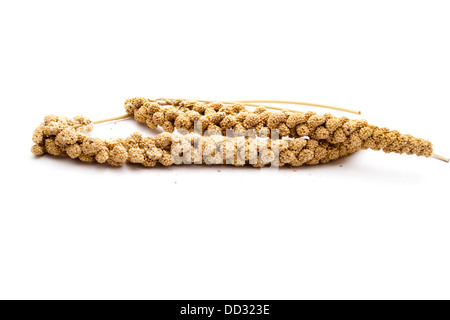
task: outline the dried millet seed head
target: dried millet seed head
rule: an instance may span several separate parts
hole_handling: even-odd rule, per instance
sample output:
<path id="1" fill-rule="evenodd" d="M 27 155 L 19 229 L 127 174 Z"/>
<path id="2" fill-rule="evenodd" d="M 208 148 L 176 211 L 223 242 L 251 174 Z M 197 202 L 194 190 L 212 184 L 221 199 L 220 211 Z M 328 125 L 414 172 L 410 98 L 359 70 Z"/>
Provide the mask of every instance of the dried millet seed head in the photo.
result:
<path id="1" fill-rule="evenodd" d="M 430 141 L 413 137 L 409 135 L 402 135 L 395 131 L 383 130 L 375 126 L 368 124 L 366 120 L 352 120 L 345 117 L 338 118 L 328 113 L 321 115 L 311 111 L 305 112 L 291 112 L 287 111 L 277 112 L 268 111 L 263 108 L 258 108 L 252 112 L 245 109 L 244 105 L 226 105 L 222 103 L 204 103 L 188 100 L 172 100 L 173 106 L 161 106 L 154 102 L 143 102 L 142 98 L 128 99 L 126 105 L 127 110 L 133 110 L 135 117 L 137 113 L 141 121 L 146 121 L 150 128 L 155 128 L 159 125 L 167 132 L 173 132 L 173 128 L 194 131 L 194 121 L 203 120 L 201 129 L 226 134 L 226 130 L 234 130 L 239 135 L 243 135 L 244 130 L 253 129 L 255 133 L 267 134 L 270 129 L 279 131 L 279 137 L 289 137 L 293 138 L 308 137 L 315 140 L 325 140 L 332 144 L 338 144 L 346 142 L 347 147 L 352 150 L 360 148 L 364 149 L 383 150 L 387 152 L 414 154 L 421 156 L 431 156 L 433 151 Z M 141 112 L 139 108 L 144 108 L 145 112 Z M 145 108 L 151 104 L 153 108 Z"/>
<path id="2" fill-rule="evenodd" d="M 183 136 L 175 136 L 167 132 L 160 134 L 155 137 L 143 137 L 140 133 L 135 133 L 125 139 L 110 139 L 105 141 L 87 136 L 81 132 L 81 128 L 66 123 L 80 124 L 73 119 L 68 118 L 48 117 L 48 124 L 42 124 L 35 131 L 33 139 L 36 144 L 32 147 L 32 152 L 38 156 L 47 153 L 57 156 L 65 156 L 85 162 L 107 163 L 113 166 L 120 166 L 127 162 L 139 164 L 149 167 L 155 166 L 158 162 L 166 167 L 175 163 L 171 155 L 180 144 L 191 151 L 191 155 L 187 154 L 182 157 L 192 162 L 208 164 L 221 163 L 228 161 L 229 164 L 240 166 L 246 163 L 258 167 L 270 164 L 298 166 L 304 164 L 324 163 L 346 155 L 354 151 L 350 148 L 345 148 L 325 142 L 314 142 L 301 139 L 294 139 L 290 141 L 277 140 L 269 141 L 247 139 L 243 140 L 214 135 L 209 137 L 204 137 L 197 134 L 190 134 Z M 259 156 L 253 159 L 250 150 L 252 145 L 257 147 Z M 203 157 L 203 151 L 209 151 L 210 156 Z M 233 154 L 227 154 L 227 150 L 234 150 Z M 275 156 L 279 154 L 279 159 Z"/>

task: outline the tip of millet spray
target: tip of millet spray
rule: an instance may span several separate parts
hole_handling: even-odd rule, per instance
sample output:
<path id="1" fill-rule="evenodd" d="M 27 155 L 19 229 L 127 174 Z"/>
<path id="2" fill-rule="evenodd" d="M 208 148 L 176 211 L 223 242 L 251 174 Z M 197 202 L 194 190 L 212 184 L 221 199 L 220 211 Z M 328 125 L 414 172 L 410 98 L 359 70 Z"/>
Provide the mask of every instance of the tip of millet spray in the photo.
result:
<path id="1" fill-rule="evenodd" d="M 439 160 L 449 163 L 450 161 L 450 159 L 439 155 L 434 153 L 433 153 L 431 157 L 432 157 Z"/>

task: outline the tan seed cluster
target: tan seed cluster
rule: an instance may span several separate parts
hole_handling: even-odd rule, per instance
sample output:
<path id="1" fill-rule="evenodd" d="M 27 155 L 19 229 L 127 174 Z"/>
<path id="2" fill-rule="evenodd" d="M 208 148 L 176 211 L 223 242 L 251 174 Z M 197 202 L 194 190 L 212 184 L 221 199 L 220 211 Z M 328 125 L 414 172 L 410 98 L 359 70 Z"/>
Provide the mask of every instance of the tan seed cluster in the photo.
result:
<path id="1" fill-rule="evenodd" d="M 110 139 L 105 141 L 101 139 L 91 137 L 83 133 L 85 127 L 90 125 L 91 121 L 86 121 L 75 118 L 73 119 L 62 117 L 48 116 L 44 122 L 36 128 L 33 134 L 33 141 L 35 144 L 31 150 L 35 155 L 40 156 L 46 153 L 57 156 L 67 156 L 73 159 L 78 159 L 84 162 L 88 162 L 107 163 L 113 166 L 121 166 L 126 162 L 142 164 L 146 166 L 155 166 L 158 162 L 166 166 L 172 164 L 170 153 L 170 148 L 171 134 L 167 133 L 163 133 L 155 137 L 143 138 L 138 132 L 125 139 Z"/>
<path id="2" fill-rule="evenodd" d="M 257 167 L 268 165 L 283 166 L 287 165 L 295 167 L 306 164 L 310 165 L 324 163 L 344 157 L 361 149 L 382 150 L 386 152 L 406 153 L 430 157 L 433 151 L 432 145 L 429 141 L 400 133 L 396 131 L 369 125 L 366 120 L 352 120 L 345 117 L 338 118 L 328 113 L 321 115 L 314 112 L 270 112 L 261 106 L 250 112 L 242 104 L 204 103 L 187 100 L 166 100 L 165 104 L 142 98 L 133 98 L 125 102 L 125 110 L 138 121 L 146 124 L 151 128 L 161 127 L 165 132 L 153 137 L 144 137 L 137 132 L 125 139 L 115 139 L 103 140 L 89 136 L 84 133 L 92 131 L 92 122 L 83 116 L 69 118 L 50 115 L 34 131 L 32 139 L 35 144 L 31 150 L 35 155 L 40 156 L 47 153 L 56 156 L 66 156 L 86 162 L 106 163 L 113 166 L 120 166 L 127 162 L 152 167 L 159 163 L 165 166 L 184 163 L 207 164 L 229 164 L 237 166 L 248 164 Z M 276 130 L 282 139 L 255 139 L 256 136 L 270 137 L 271 130 Z M 185 130 L 191 133 L 180 135 L 173 134 L 175 129 L 181 132 Z M 208 135 L 199 135 L 198 131 L 203 134 L 208 129 Z"/>
<path id="3" fill-rule="evenodd" d="M 314 112 L 291 112 L 287 111 L 277 112 L 267 111 L 264 107 L 259 107 L 254 111 L 249 111 L 242 104 L 227 105 L 219 102 L 211 103 L 204 103 L 188 100 L 172 100 L 170 106 L 164 106 L 154 101 L 143 98 L 135 98 L 125 101 L 125 110 L 138 121 L 146 124 L 151 128 L 162 127 L 165 132 L 173 132 L 175 128 L 187 130 L 191 132 L 195 129 L 202 131 L 219 132 L 225 135 L 228 129 L 233 129 L 237 136 L 244 135 L 249 129 L 253 130 L 255 135 L 267 136 L 272 128 L 278 130 L 280 137 L 286 137 L 297 138 L 308 137 L 319 142 L 327 142 L 331 145 L 343 145 L 353 152 L 362 149 L 382 150 L 387 153 L 391 152 L 411 154 L 428 157 L 432 155 L 433 150 L 431 142 L 405 134 L 401 134 L 397 131 L 368 124 L 366 120 L 353 120 L 346 117 L 336 117 L 328 113 L 321 115 Z M 201 121 L 202 128 L 194 128 L 195 121 Z"/>
<path id="4" fill-rule="evenodd" d="M 37 127 L 33 134 L 34 145 L 31 150 L 35 155 L 40 156 L 46 153 L 57 156 L 66 156 L 86 162 L 108 163 L 113 166 L 120 166 L 127 162 L 152 167 L 159 163 L 165 166 L 174 165 L 174 154 L 176 164 L 187 163 L 208 164 L 228 164 L 239 166 L 250 164 L 256 167 L 262 167 L 270 164 L 280 166 L 288 165 L 293 166 L 299 166 L 305 164 L 325 163 L 347 155 L 355 151 L 342 144 L 331 144 L 326 141 L 318 141 L 311 139 L 297 138 L 290 140 L 268 140 L 236 137 L 232 138 L 220 135 L 212 136 L 204 136 L 194 133 L 183 135 L 177 135 L 167 132 L 162 133 L 154 137 L 144 137 L 139 133 L 135 133 L 125 139 L 110 139 L 105 141 L 101 139 L 91 137 L 83 133 L 84 126 L 90 125 L 90 121 L 82 121 L 68 118 L 51 116 L 51 121 L 46 121 Z"/>

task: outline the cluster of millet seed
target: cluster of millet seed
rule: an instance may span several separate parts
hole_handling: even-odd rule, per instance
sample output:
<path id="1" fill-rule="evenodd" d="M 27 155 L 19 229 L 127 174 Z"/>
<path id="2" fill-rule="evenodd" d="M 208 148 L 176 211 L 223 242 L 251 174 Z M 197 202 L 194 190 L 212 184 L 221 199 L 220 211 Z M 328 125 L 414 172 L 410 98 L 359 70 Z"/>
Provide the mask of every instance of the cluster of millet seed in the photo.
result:
<path id="1" fill-rule="evenodd" d="M 146 166 L 154 166 L 158 162 L 166 166 L 172 164 L 170 149 L 171 134 L 167 133 L 163 133 L 157 137 L 147 138 L 143 138 L 137 133 L 126 139 L 114 139 L 104 140 L 91 137 L 83 133 L 92 123 L 84 117 L 69 118 L 56 116 L 47 116 L 42 124 L 37 127 L 33 134 L 33 141 L 35 144 L 31 150 L 37 157 L 46 153 L 57 156 L 67 156 L 73 159 L 78 159 L 84 162 L 88 162 L 107 163 L 113 166 L 120 166 L 128 161 L 132 163 L 140 163 Z M 135 142 L 139 139 L 139 143 Z"/>
<path id="2" fill-rule="evenodd" d="M 331 145 L 326 142 L 318 142 L 314 140 L 301 138 L 297 138 L 290 140 L 283 140 L 279 139 L 273 140 L 269 140 L 235 137 L 227 137 L 222 135 L 202 136 L 196 133 L 192 133 L 181 136 L 174 136 L 171 153 L 180 160 L 175 160 L 176 164 L 180 163 L 215 164 L 231 164 L 237 166 L 241 166 L 246 164 L 250 164 L 255 167 L 262 167 L 266 165 L 283 166 L 287 165 L 294 166 L 300 166 L 304 164 L 311 164 L 325 163 L 345 156 L 352 153 L 349 149 L 336 145 Z"/>
<path id="3" fill-rule="evenodd" d="M 69 118 L 54 116 L 47 116 L 34 132 L 32 152 L 38 156 L 47 153 L 58 156 L 66 156 L 86 162 L 108 163 L 113 166 L 120 166 L 127 162 L 151 167 L 159 163 L 165 166 L 184 163 L 220 164 L 224 163 L 239 166 L 246 164 L 261 167 L 269 164 L 278 166 L 326 163 L 362 149 L 382 150 L 388 152 L 414 154 L 428 157 L 432 155 L 432 146 L 429 141 L 402 134 L 396 131 L 370 125 L 364 120 L 351 120 L 345 117 L 337 118 L 328 113 L 321 115 L 311 112 L 270 112 L 261 106 L 250 112 L 243 104 L 204 103 L 187 100 L 167 100 L 163 103 L 141 98 L 133 98 L 125 102 L 126 111 L 138 121 L 145 123 L 151 128 L 162 127 L 165 132 L 153 137 L 144 137 L 137 132 L 125 139 L 111 139 L 104 141 L 84 134 L 92 129 L 92 122 L 84 117 Z M 256 135 L 270 137 L 270 130 L 277 130 L 279 137 L 288 137 L 292 140 L 272 139 L 267 140 L 253 139 Z M 185 130 L 192 133 L 183 135 L 172 135 L 175 128 L 181 132 Z M 196 134 L 207 130 L 208 136 Z"/>
<path id="4" fill-rule="evenodd" d="M 66 156 L 86 162 L 108 163 L 113 166 L 120 166 L 127 162 L 151 167 L 159 163 L 166 166 L 183 163 L 214 164 L 231 164 L 239 167 L 247 163 L 259 168 L 268 164 L 280 166 L 287 165 L 296 166 L 329 162 L 355 152 L 341 144 L 331 144 L 326 141 L 318 141 L 311 139 L 298 138 L 290 140 L 273 140 L 233 138 L 220 135 L 204 136 L 194 133 L 183 135 L 176 135 L 166 132 L 160 134 L 154 137 L 143 137 L 140 133 L 135 133 L 125 139 L 111 139 L 104 141 L 98 138 L 91 137 L 82 132 L 90 129 L 91 122 L 83 117 L 70 118 L 53 116 L 47 116 L 43 124 L 39 125 L 33 133 L 33 143 L 32 152 L 39 156 L 46 153 L 57 156 Z"/>
<path id="5" fill-rule="evenodd" d="M 291 112 L 287 111 L 277 112 L 268 111 L 263 107 L 259 107 L 252 111 L 247 110 L 243 104 L 204 103 L 188 100 L 167 100 L 170 106 L 162 105 L 154 101 L 143 98 L 134 98 L 125 101 L 125 108 L 128 114 L 132 116 L 138 121 L 146 124 L 151 128 L 162 127 L 165 132 L 173 132 L 175 128 L 187 130 L 191 132 L 195 130 L 205 131 L 204 130 L 220 132 L 225 135 L 228 129 L 232 129 L 235 135 L 242 136 L 249 132 L 261 136 L 269 136 L 270 129 L 276 129 L 281 137 L 287 137 L 296 138 L 307 137 L 318 142 L 328 142 L 328 145 L 335 145 L 353 152 L 362 149 L 382 150 L 388 152 L 412 154 L 429 157 L 433 151 L 431 142 L 405 134 L 401 134 L 397 131 L 368 124 L 366 120 L 353 120 L 346 117 L 336 117 L 328 113 L 321 115 L 314 112 Z M 193 128 L 196 121 L 202 123 L 202 128 Z"/>

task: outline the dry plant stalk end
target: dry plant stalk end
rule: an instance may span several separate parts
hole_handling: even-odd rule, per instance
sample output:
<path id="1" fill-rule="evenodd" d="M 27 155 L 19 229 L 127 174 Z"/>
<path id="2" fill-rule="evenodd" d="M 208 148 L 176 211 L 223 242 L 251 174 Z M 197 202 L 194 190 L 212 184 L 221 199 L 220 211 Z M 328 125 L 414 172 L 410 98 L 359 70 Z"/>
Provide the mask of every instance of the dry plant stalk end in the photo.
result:
<path id="1" fill-rule="evenodd" d="M 434 153 L 432 155 L 433 159 L 434 158 L 448 163 L 450 160 L 450 159 Z"/>

